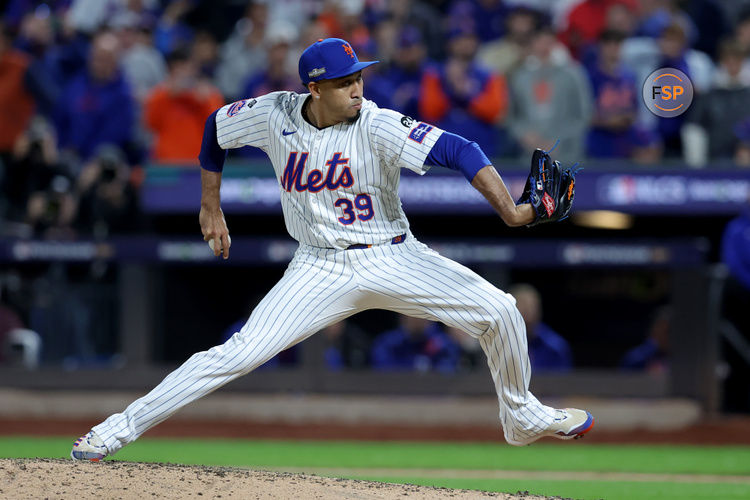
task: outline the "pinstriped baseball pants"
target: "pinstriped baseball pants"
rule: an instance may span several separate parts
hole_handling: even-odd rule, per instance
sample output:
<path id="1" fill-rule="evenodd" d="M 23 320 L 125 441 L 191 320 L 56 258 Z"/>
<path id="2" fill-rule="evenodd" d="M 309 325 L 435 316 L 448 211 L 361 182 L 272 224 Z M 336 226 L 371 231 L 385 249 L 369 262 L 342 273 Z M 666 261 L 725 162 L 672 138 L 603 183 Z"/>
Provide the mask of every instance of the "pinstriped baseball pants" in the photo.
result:
<path id="1" fill-rule="evenodd" d="M 225 343 L 192 356 L 151 391 L 131 404 L 121 413 L 114 414 L 92 429 L 103 439 L 110 453 L 115 452 L 173 414 L 182 407 L 258 367 L 282 350 L 296 344 L 328 325 L 366 309 L 385 309 L 407 315 L 441 322 L 460 329 L 478 339 L 486 356 L 499 400 L 499 415 L 506 439 L 517 442 L 545 430 L 553 421 L 554 409 L 541 404 L 528 389 L 531 374 L 524 321 L 516 308 L 514 298 L 498 289 L 469 269 L 440 255 L 410 236 L 405 243 L 354 250 L 324 249 L 301 245 L 282 278 L 255 308 L 246 324 Z"/>

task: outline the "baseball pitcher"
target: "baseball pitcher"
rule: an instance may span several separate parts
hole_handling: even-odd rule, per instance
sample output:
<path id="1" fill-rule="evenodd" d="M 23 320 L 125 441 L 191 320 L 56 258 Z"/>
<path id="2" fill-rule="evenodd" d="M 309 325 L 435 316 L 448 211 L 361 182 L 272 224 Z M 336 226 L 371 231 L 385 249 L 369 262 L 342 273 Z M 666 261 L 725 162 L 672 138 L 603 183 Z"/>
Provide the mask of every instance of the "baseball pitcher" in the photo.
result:
<path id="1" fill-rule="evenodd" d="M 524 193 L 517 205 L 489 160 L 475 143 L 391 110 L 381 109 L 363 97 L 362 70 L 378 61 L 360 62 L 348 41 L 331 37 L 313 44 L 300 55 L 299 74 L 310 93 L 276 92 L 223 106 L 208 118 L 199 159 L 202 167 L 202 196 L 199 220 L 204 240 L 211 242 L 216 257 L 229 258 L 231 241 L 220 203 L 220 186 L 226 150 L 250 145 L 261 149 L 270 157 L 278 182 L 286 229 L 300 244 L 284 275 L 253 311 L 245 325 L 225 343 L 191 357 L 150 392 L 96 426 L 73 445 L 71 457 L 80 460 L 98 460 L 112 454 L 189 403 L 250 372 L 281 351 L 329 325 L 366 309 L 384 309 L 457 327 L 478 340 L 485 353 L 499 402 L 499 416 L 507 442 L 521 447 L 547 435 L 567 440 L 581 436 L 594 426 L 594 418 L 585 410 L 546 407 L 528 390 L 531 375 L 524 322 L 512 298 L 469 269 L 436 253 L 413 237 L 397 193 L 401 167 L 423 174 L 434 164 L 461 171 L 509 226 L 525 226 L 566 218 L 574 196 L 575 172 L 561 168 L 546 152 L 537 149 Z"/>

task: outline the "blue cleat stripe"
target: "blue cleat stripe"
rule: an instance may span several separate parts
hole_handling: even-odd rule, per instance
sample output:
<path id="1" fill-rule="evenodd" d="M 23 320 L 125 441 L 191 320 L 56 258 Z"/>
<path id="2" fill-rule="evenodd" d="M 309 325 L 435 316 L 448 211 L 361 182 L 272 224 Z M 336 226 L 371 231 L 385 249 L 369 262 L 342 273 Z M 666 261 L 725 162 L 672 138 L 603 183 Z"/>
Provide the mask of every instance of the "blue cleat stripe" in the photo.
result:
<path id="1" fill-rule="evenodd" d="M 587 415 L 586 421 L 580 426 L 574 429 L 565 435 L 569 436 L 581 433 L 589 429 L 593 424 L 594 419 L 590 412 L 586 411 Z"/>

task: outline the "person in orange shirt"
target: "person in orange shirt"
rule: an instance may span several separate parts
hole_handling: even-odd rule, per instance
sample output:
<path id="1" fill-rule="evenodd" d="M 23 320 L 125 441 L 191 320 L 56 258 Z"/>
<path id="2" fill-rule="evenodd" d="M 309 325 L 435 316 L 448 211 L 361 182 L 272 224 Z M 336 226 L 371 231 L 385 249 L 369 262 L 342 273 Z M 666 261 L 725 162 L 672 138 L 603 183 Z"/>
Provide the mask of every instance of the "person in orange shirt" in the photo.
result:
<path id="1" fill-rule="evenodd" d="M 508 98 L 505 78 L 483 67 L 476 62 L 478 43 L 475 27 L 471 18 L 454 20 L 448 34 L 448 58 L 444 63 L 427 67 L 422 77 L 418 107 L 419 111 L 419 119 L 431 122 L 447 131 L 472 136 L 486 154 L 491 157 L 500 153 L 497 126 L 504 119 L 508 106 Z"/>
<path id="2" fill-rule="evenodd" d="M 13 149 L 15 142 L 28 125 L 34 110 L 34 102 L 32 96 L 25 87 L 24 80 L 30 62 L 25 55 L 19 51 L 12 49 L 10 37 L 5 27 L 0 23 L 0 154 L 7 154 Z"/>
<path id="3" fill-rule="evenodd" d="M 164 83 L 156 87 L 146 99 L 144 116 L 147 127 L 153 132 L 155 140 L 151 158 L 157 162 L 166 163 L 197 164 L 204 124 L 208 115 L 225 103 L 220 92 L 206 79 L 200 76 L 197 66 L 185 50 L 178 49 L 167 58 L 168 68 L 168 76 Z"/>

